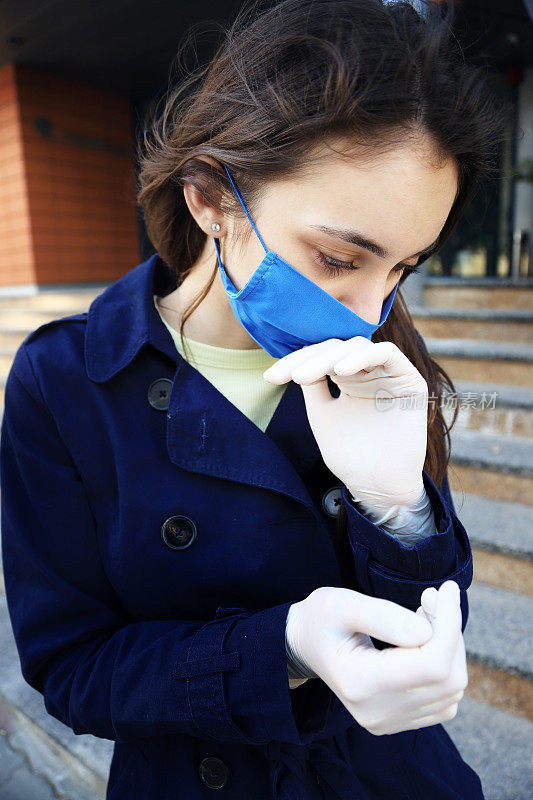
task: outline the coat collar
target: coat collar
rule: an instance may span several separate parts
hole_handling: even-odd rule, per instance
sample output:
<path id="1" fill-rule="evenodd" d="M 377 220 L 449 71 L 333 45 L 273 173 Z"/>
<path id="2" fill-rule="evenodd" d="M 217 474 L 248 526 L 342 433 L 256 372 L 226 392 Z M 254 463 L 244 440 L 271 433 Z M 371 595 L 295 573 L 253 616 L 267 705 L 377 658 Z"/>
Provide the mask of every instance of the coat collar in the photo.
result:
<path id="1" fill-rule="evenodd" d="M 313 509 L 313 503 L 301 478 L 319 459 L 321 455 L 308 421 L 303 393 L 299 385 L 290 381 L 264 433 L 178 352 L 168 330 L 161 320 L 153 301 L 153 294 L 166 295 L 177 287 L 177 276 L 156 253 L 111 284 L 91 304 L 88 312 L 85 343 L 85 359 L 88 378 L 103 384 L 132 362 L 143 346 L 149 343 L 172 359 L 176 366 L 167 415 L 167 447 L 170 461 L 185 469 L 267 488 L 289 495 Z"/>
<path id="2" fill-rule="evenodd" d="M 89 307 L 85 339 L 85 360 L 87 375 L 93 382 L 106 382 L 131 362 L 144 344 L 148 342 L 177 360 L 177 352 L 170 335 L 161 321 L 153 301 L 153 294 L 166 295 L 177 287 L 177 276 L 156 252 L 150 258 L 138 265 L 106 288 L 104 292 L 97 296 Z"/>

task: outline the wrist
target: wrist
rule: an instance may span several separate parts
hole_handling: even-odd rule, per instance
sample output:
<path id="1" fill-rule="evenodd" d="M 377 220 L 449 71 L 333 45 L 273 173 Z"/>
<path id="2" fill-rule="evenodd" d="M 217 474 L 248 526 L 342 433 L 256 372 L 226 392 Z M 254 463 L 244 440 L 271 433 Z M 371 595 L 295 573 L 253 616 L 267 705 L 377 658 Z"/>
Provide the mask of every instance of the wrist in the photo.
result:
<path id="1" fill-rule="evenodd" d="M 289 678 L 314 678 L 318 677 L 301 659 L 292 643 L 291 626 L 294 620 L 294 612 L 293 610 L 295 603 L 289 607 L 286 624 L 285 633 L 285 649 L 287 664 Z"/>
<path id="2" fill-rule="evenodd" d="M 303 679 L 317 676 L 311 675 L 304 664 L 296 659 L 286 640 L 285 644 L 285 648 L 287 663 L 288 677 L 292 679 Z"/>
<path id="3" fill-rule="evenodd" d="M 376 517 L 382 517 L 384 522 L 404 512 L 416 513 L 425 507 L 427 496 L 423 479 L 419 483 L 414 489 L 407 493 L 399 494 L 385 493 L 371 489 L 347 488 L 350 497 L 353 502 L 361 506 L 364 514 L 371 514 Z"/>
<path id="4" fill-rule="evenodd" d="M 405 546 L 411 546 L 422 539 L 426 538 L 435 534 L 436 528 L 433 510 L 430 499 L 424 487 L 423 491 L 419 499 L 415 503 L 408 506 L 399 504 L 389 507 L 386 511 L 369 508 L 366 504 L 356 501 L 358 496 L 352 498 L 358 506 L 360 511 L 375 525 L 379 526 L 384 532 L 398 539 Z"/>

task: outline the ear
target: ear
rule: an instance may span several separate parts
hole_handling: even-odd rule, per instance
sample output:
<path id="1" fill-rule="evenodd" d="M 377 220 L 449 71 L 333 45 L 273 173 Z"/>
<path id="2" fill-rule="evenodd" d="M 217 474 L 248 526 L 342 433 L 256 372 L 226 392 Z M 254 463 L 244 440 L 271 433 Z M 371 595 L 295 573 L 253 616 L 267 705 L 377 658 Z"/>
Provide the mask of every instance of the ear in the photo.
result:
<path id="1" fill-rule="evenodd" d="M 219 237 L 226 227 L 226 215 L 208 202 L 204 196 L 191 182 L 187 181 L 183 187 L 184 199 L 191 214 L 199 226 L 207 236 L 212 237 L 213 233 L 212 224 L 216 222 L 221 226 Z M 210 164 L 218 170 L 222 172 L 222 167 L 214 158 L 204 155 L 196 156 L 196 160 Z"/>

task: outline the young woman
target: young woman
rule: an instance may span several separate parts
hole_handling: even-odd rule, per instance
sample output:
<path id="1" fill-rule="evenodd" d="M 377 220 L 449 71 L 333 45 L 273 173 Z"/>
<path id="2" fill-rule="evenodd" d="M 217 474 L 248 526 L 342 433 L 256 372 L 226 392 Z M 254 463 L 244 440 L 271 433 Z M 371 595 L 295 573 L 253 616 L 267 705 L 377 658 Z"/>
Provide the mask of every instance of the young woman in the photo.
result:
<path id="1" fill-rule="evenodd" d="M 258 13 L 256 6 L 236 19 L 208 68 L 170 92 L 162 114 L 141 142 L 139 203 L 156 253 L 109 286 L 85 312 L 40 325 L 19 347 L 7 381 L 0 443 L 3 558 L 8 605 L 25 680 L 43 695 L 48 712 L 77 732 L 114 740 L 107 800 L 198 800 L 212 795 L 242 800 L 480 800 L 481 780 L 463 760 L 441 723 L 454 717 L 468 681 L 463 637 L 473 562 L 468 537 L 455 512 L 447 478 L 449 432 L 438 403 L 449 378 L 428 353 L 402 299 L 400 286 L 422 261 L 443 246 L 482 176 L 491 171 L 504 115 L 484 86 L 481 70 L 466 66 L 443 13 L 430 3 L 423 17 L 408 4 L 375 0 L 286 0 Z"/>

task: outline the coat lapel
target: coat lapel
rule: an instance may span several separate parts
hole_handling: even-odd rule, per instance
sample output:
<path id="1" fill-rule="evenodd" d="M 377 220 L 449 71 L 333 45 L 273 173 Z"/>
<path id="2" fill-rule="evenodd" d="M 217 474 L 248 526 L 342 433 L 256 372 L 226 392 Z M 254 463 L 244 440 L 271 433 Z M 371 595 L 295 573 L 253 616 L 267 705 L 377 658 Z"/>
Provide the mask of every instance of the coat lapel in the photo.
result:
<path id="1" fill-rule="evenodd" d="M 265 433 L 223 395 L 193 366 L 180 357 L 171 392 L 167 416 L 167 449 L 170 460 L 179 467 L 200 473 L 256 486 L 280 492 L 306 505 L 316 514 L 312 499 L 302 479 L 305 474 L 321 456 L 308 422 L 301 386 L 291 381 L 285 390 Z"/>
<path id="2" fill-rule="evenodd" d="M 167 414 L 167 451 L 171 462 L 184 469 L 277 491 L 297 500 L 316 512 L 303 478 L 320 457 L 320 452 L 308 422 L 303 394 L 300 386 L 290 381 L 264 433 L 196 369 L 179 354 L 168 330 L 161 320 L 153 301 L 153 294 L 166 295 L 177 286 L 177 277 L 170 267 L 156 253 L 112 284 L 92 302 L 88 313 L 85 344 L 86 371 L 91 380 L 102 383 L 112 379 L 135 360 L 145 355 L 146 347 L 152 347 L 168 356 L 176 366 Z"/>

